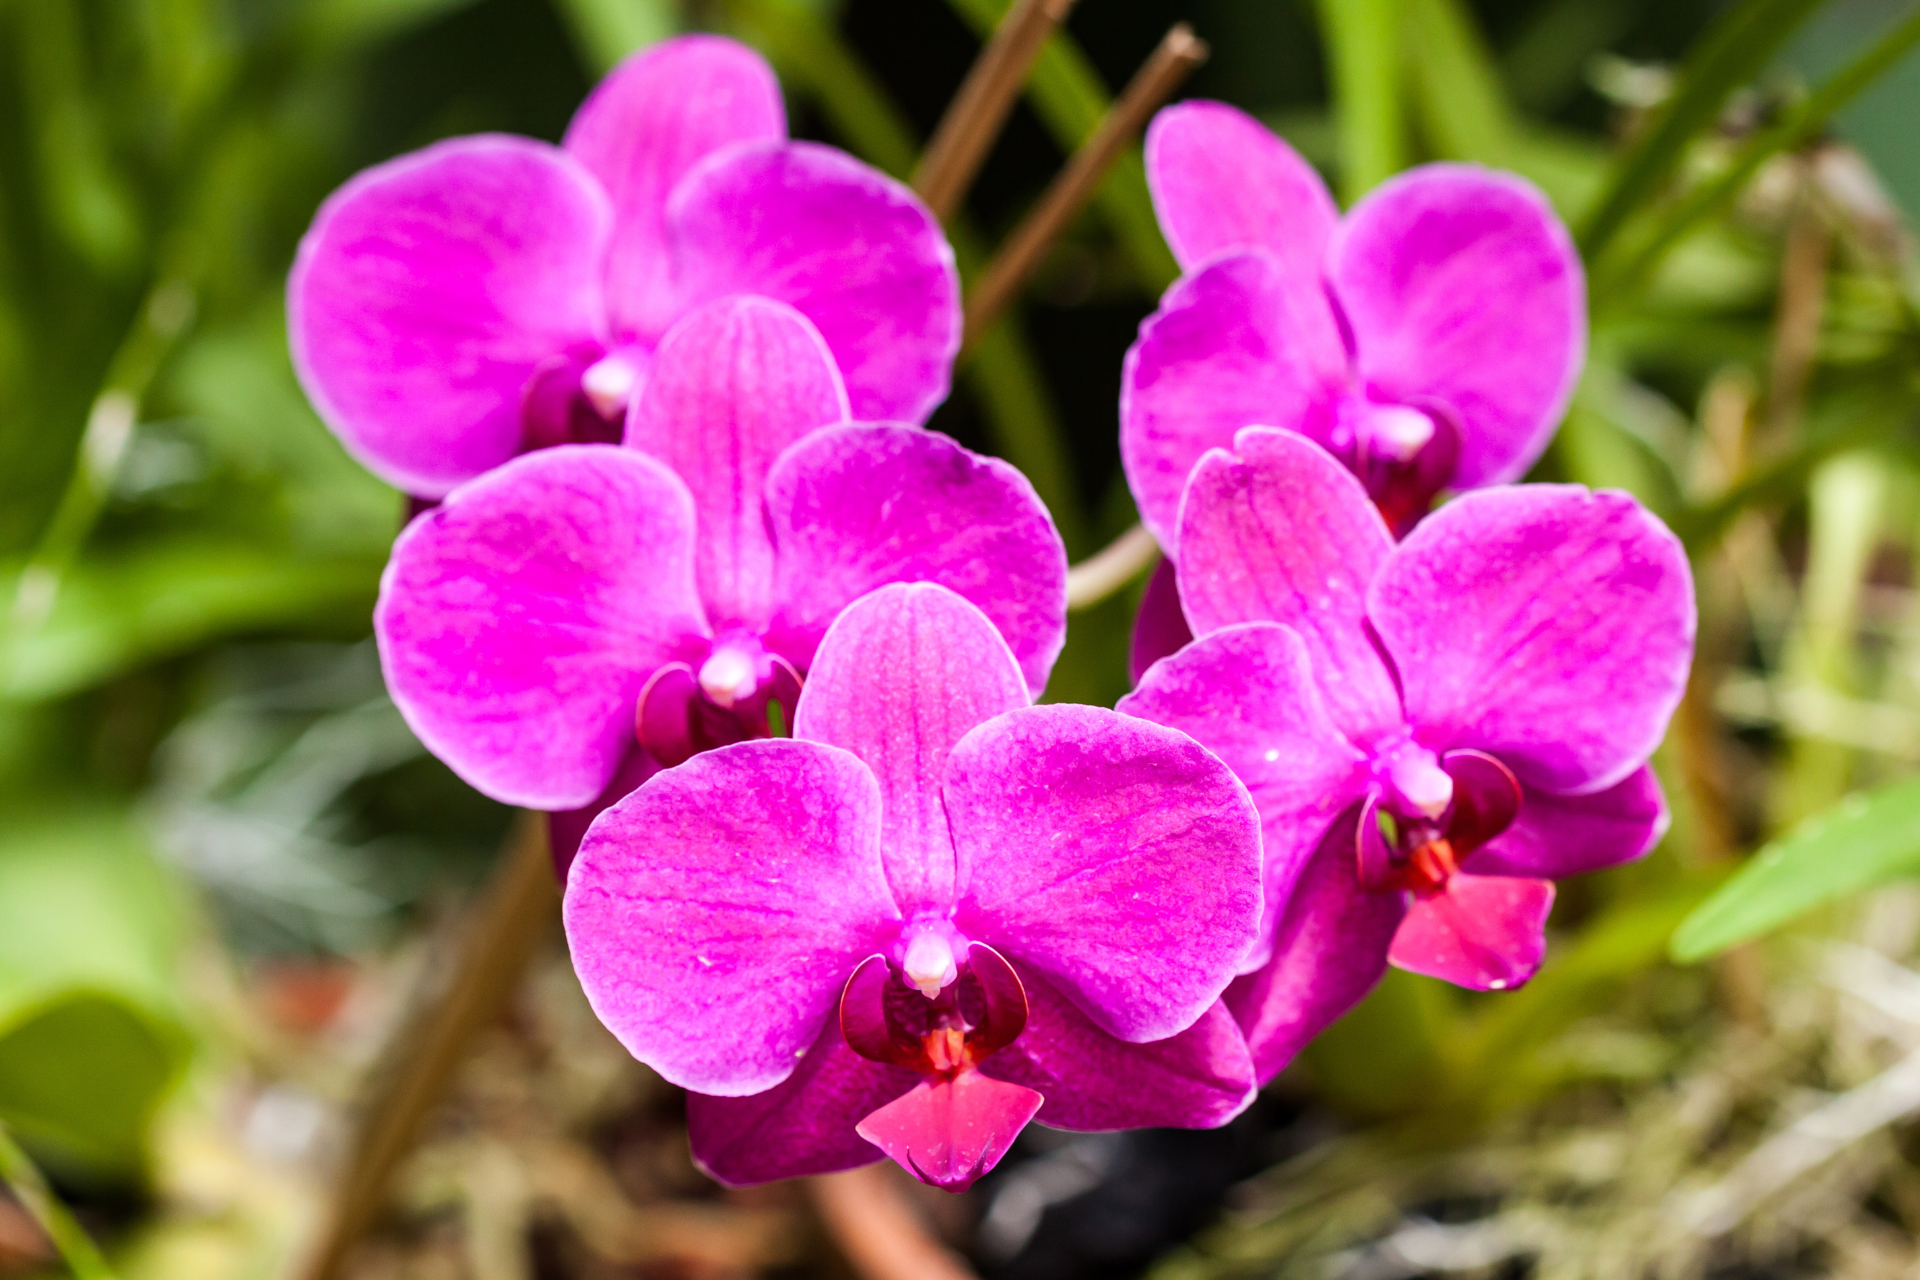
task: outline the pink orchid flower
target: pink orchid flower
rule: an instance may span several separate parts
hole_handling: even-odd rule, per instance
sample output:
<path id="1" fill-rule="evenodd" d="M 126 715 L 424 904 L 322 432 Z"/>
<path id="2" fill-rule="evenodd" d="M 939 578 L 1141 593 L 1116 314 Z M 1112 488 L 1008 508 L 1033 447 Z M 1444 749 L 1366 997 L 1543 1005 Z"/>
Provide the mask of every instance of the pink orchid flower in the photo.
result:
<path id="1" fill-rule="evenodd" d="M 917 426 L 848 423 L 848 396 L 821 334 L 796 310 L 761 297 L 717 301 L 685 318 L 661 343 L 648 383 L 630 408 L 624 445 L 565 445 L 524 455 L 456 489 L 397 537 L 373 617 L 388 690 L 417 737 L 476 789 L 505 802 L 554 811 L 610 802 L 658 767 L 704 749 L 776 732 L 790 716 L 822 635 L 845 604 L 889 581 L 939 581 L 978 605 L 1007 636 L 1030 688 L 1041 689 L 1064 640 L 1065 551 L 1042 503 L 1018 471 Z"/>
<path id="2" fill-rule="evenodd" d="M 659 774 L 593 822 L 569 879 L 563 912 L 575 967 L 597 1015 L 635 1056 L 687 1090 L 694 1158 L 720 1181 L 738 1185 L 852 1167 L 889 1155 L 925 1181 L 957 1191 L 991 1168 L 1030 1119 L 1068 1129 L 1222 1125 L 1254 1096 L 1245 1043 L 1219 999 L 1255 938 L 1261 911 L 1257 817 L 1244 789 L 1221 762 L 1184 735 L 1097 707 L 1032 706 L 1018 660 L 984 613 L 937 584 L 881 587 L 843 611 L 822 642 L 789 739 L 729 745 Z"/>
<path id="3" fill-rule="evenodd" d="M 1518 479 L 1541 453 L 1565 410 L 1585 359 L 1585 280 L 1573 241 L 1541 192 L 1514 175 L 1459 164 L 1430 164 L 1399 174 L 1367 195 L 1342 219 L 1319 176 L 1287 144 L 1244 113 L 1220 103 L 1197 100 L 1163 110 L 1149 128 L 1146 152 L 1149 183 L 1160 225 L 1184 273 L 1147 320 L 1126 359 L 1121 404 L 1121 453 L 1142 520 L 1170 554 L 1176 546 L 1178 506 L 1190 471 L 1208 449 L 1229 447 L 1240 428 L 1260 424 L 1293 430 L 1322 445 L 1353 470 L 1397 533 L 1405 533 L 1442 489 L 1464 490 Z"/>
<path id="4" fill-rule="evenodd" d="M 1519 987 L 1538 969 L 1555 879 L 1632 860 L 1654 845 L 1666 826 L 1665 800 L 1647 763 L 1685 689 L 1696 627 L 1690 571 L 1678 539 L 1627 494 L 1563 485 L 1506 486 L 1468 493 L 1439 508 L 1398 545 L 1360 481 L 1318 445 L 1292 433 L 1254 427 L 1199 461 L 1181 507 L 1177 561 L 1180 602 L 1198 640 L 1152 667 L 1120 710 L 1186 731 L 1221 757 L 1248 787 L 1263 817 L 1268 903 L 1263 967 L 1236 982 L 1226 999 L 1247 1034 L 1260 1077 L 1268 1078 L 1379 980 L 1388 963 L 1479 990 Z"/>
<path id="5" fill-rule="evenodd" d="M 856 418 L 920 422 L 944 397 L 960 335 L 959 290 L 950 249 L 930 213 L 906 188 L 830 147 L 788 142 L 778 84 L 759 55 L 728 39 L 689 35 L 632 56 L 606 77 L 577 112 L 560 147 L 504 134 L 453 138 L 360 173 L 324 203 L 302 242 L 288 285 L 289 340 L 296 369 L 314 407 L 350 452 L 384 481 L 431 500 L 531 449 L 566 443 L 619 441 L 626 408 L 648 379 L 658 344 L 676 322 L 703 303 L 733 294 L 756 293 L 791 304 L 819 329 L 841 370 Z"/>

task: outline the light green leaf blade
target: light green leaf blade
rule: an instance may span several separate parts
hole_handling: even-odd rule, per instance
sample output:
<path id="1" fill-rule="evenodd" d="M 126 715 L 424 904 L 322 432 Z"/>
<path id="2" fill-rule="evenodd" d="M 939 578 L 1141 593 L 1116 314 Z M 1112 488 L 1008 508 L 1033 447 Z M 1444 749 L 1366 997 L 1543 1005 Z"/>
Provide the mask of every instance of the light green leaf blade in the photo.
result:
<path id="1" fill-rule="evenodd" d="M 1341 195 L 1349 204 L 1405 165 L 1407 150 L 1400 86 L 1399 0 L 1321 0 L 1317 7 L 1335 94 L 1337 125 L 1341 143 Z"/>
<path id="2" fill-rule="evenodd" d="M 1514 117 L 1497 69 L 1472 13 L 1458 0 L 1407 0 L 1406 36 L 1414 42 L 1408 52 L 1421 128 L 1436 151 L 1444 157 L 1497 166 L 1511 166 L 1514 146 Z"/>
<path id="3" fill-rule="evenodd" d="M 121 1177 L 138 1169 L 153 1111 L 185 1062 L 192 1044 L 177 1004 L 172 968 L 181 932 L 181 898 L 129 817 L 91 805 L 23 820 L 14 814 L 0 843 L 0 1116 L 39 1158 L 83 1174 Z"/>
<path id="4" fill-rule="evenodd" d="M 1681 924 L 1671 940 L 1670 953 L 1678 962 L 1693 963 L 1772 930 L 1821 905 L 1841 900 L 1895 879 L 1920 873 L 1920 777 L 1905 779 L 1869 793 L 1855 795 L 1770 844 Z"/>
<path id="5" fill-rule="evenodd" d="M 352 556 L 307 559 L 233 540 L 181 537 L 115 560 L 83 561 L 62 575 L 49 617 L 12 638 L 0 678 L 0 698 L 26 703 L 76 692 L 138 665 L 188 650 L 218 636 L 332 619 L 363 619 L 370 609 L 382 564 L 376 558 Z M 18 571 L 0 574 L 0 598 L 14 598 Z"/>
<path id="6" fill-rule="evenodd" d="M 677 24 L 672 5 L 666 0 L 556 0 L 556 7 L 569 27 L 589 69 L 602 74 L 630 54 L 675 34 Z"/>
<path id="7" fill-rule="evenodd" d="M 1584 254 L 1591 263 L 1636 212 L 1655 196 L 1681 158 L 1690 142 L 1712 124 L 1728 94 L 1756 76 L 1806 17 L 1823 4 L 1825 0 L 1749 0 L 1726 11 L 1698 41 L 1683 68 L 1679 88 L 1633 148 L 1622 159 L 1611 184 L 1578 236 Z"/>

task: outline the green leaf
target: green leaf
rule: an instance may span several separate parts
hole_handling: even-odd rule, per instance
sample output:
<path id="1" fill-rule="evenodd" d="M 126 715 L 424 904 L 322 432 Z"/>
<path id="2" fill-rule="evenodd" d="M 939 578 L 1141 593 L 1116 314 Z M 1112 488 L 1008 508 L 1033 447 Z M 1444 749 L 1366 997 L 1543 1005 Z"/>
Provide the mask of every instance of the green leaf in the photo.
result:
<path id="1" fill-rule="evenodd" d="M 1694 138 L 1712 124 L 1729 93 L 1756 77 L 1805 17 L 1821 6 L 1824 0 L 1750 0 L 1725 12 L 1694 46 L 1682 69 L 1678 89 L 1637 143 L 1621 160 L 1609 189 L 1580 231 L 1579 242 L 1588 262 L 1594 261 L 1631 217 L 1656 195 Z"/>
<path id="2" fill-rule="evenodd" d="M 1758 937 L 1815 908 L 1868 890 L 1889 881 L 1920 873 L 1920 776 L 1850 797 L 1763 848 L 1746 866 L 1684 921 L 1673 935 L 1669 953 L 1684 964 L 1703 960 L 1745 940 Z"/>
<path id="3" fill-rule="evenodd" d="M 1497 70 L 1471 12 L 1458 0 L 1402 0 L 1407 12 L 1406 34 L 1414 43 L 1407 51 L 1423 133 L 1442 157 L 1510 167 L 1514 143 L 1514 117 Z"/>
<path id="4" fill-rule="evenodd" d="M 1682 235 L 1707 217 L 1729 205 L 1769 158 L 1807 142 L 1844 106 L 1901 60 L 1920 39 L 1920 12 L 1886 32 L 1840 72 L 1831 77 L 1776 124 L 1751 136 L 1740 148 L 1729 164 L 1713 179 L 1700 185 L 1641 238 L 1627 265 L 1605 273 L 1595 284 L 1596 294 L 1614 294 L 1645 280 Z"/>
<path id="5" fill-rule="evenodd" d="M 1331 71 L 1341 143 L 1341 192 L 1348 205 L 1405 165 L 1407 152 L 1400 88 L 1399 0 L 1320 0 L 1317 7 Z"/>
<path id="6" fill-rule="evenodd" d="M 13 636 L 0 677 L 0 697 L 23 702 L 46 700 L 87 688 L 133 667 L 184 651 L 221 635 L 346 618 L 360 630 L 375 593 L 381 566 L 378 559 L 351 557 L 306 560 L 241 542 L 182 537 L 118 559 L 83 560 L 58 578 L 54 605 L 44 621 Z M 0 575 L 0 600 L 16 598 L 18 571 Z"/>
<path id="7" fill-rule="evenodd" d="M 22 820 L 16 811 L 0 844 L 0 1116 L 42 1160 L 92 1176 L 124 1176 L 138 1168 L 153 1110 L 184 1064 L 192 1045 L 174 994 L 173 964 L 181 934 L 181 897 L 129 818 L 99 804 Z"/>
<path id="8" fill-rule="evenodd" d="M 555 0 L 557 8 L 571 30 L 589 68 L 596 73 L 603 73 L 631 53 L 676 34 L 676 23 L 672 5 L 665 0 Z"/>

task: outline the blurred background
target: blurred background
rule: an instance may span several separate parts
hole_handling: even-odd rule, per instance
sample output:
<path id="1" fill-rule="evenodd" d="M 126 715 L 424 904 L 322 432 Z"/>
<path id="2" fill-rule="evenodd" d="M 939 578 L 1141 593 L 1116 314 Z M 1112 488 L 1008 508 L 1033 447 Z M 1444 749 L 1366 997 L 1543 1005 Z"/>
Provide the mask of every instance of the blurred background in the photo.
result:
<path id="1" fill-rule="evenodd" d="M 1189 21 L 1213 54 L 1183 90 L 1256 112 L 1320 167 L 1346 202 L 1399 166 L 1448 157 L 1515 168 L 1549 191 L 1587 250 L 1594 311 L 1591 368 L 1538 477 L 1630 488 L 1671 523 L 1693 551 L 1703 622 L 1694 682 L 1658 763 L 1676 814 L 1671 835 L 1644 863 L 1562 886 L 1546 970 L 1523 992 L 1479 997 L 1397 973 L 1225 1131 L 1073 1136 L 1030 1129 L 1003 1167 L 963 1197 L 917 1196 L 929 1227 L 988 1277 L 1911 1277 L 1920 1271 L 1920 851 L 1920 280 L 1910 228 L 1920 205 L 1920 14 L 1887 0 L 1084 0 L 1048 49 L 952 232 L 964 272 L 976 273 L 1173 21 Z M 403 500 L 350 462 L 307 408 L 285 355 L 282 279 L 316 203 L 357 169 L 448 135 L 498 129 L 555 140 L 592 81 L 623 54 L 680 29 L 725 30 L 760 47 L 782 75 L 794 128 L 904 176 L 1006 0 L 0 0 L 0 1121 L 129 1280 L 248 1280 L 282 1275 L 318 1221 L 365 1082 L 448 950 L 450 925 L 493 863 L 514 815 L 472 793 L 422 751 L 383 694 L 368 613 Z M 676 1092 L 630 1060 L 591 1018 L 555 935 L 467 1060 L 347 1275 L 518 1280 L 849 1275 L 797 1187 L 723 1193 L 690 1166 Z M 1115 444 L 1120 358 L 1175 268 L 1155 228 L 1136 151 L 1119 162 L 1006 321 L 977 346 L 932 425 L 1026 470 L 1080 559 L 1133 523 Z M 1110 704 L 1123 691 L 1132 591 L 1076 616 L 1049 698 Z M 17 1195 L 0 1192 L 0 1278 L 62 1274 L 62 1265 Z"/>

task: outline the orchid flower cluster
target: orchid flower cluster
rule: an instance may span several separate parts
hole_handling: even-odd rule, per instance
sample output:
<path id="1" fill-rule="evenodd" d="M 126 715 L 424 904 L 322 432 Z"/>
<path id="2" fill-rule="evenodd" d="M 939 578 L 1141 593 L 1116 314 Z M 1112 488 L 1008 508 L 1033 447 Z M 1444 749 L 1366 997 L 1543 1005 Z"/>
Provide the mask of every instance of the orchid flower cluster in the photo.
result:
<path id="1" fill-rule="evenodd" d="M 550 813 L 572 959 L 594 1010 L 633 1055 L 688 1092 L 689 1141 L 702 1167 L 732 1185 L 837 1170 L 889 1156 L 927 1182 L 960 1190 L 994 1166 L 1029 1121 L 1075 1130 L 1221 1125 L 1393 965 L 1482 990 L 1520 986 L 1541 964 L 1554 879 L 1641 856 L 1664 830 L 1665 804 L 1647 762 L 1684 690 L 1695 627 L 1689 569 L 1674 536 L 1625 494 L 1518 485 L 1563 413 L 1584 356 L 1584 295 L 1578 257 L 1546 201 L 1520 179 L 1457 165 L 1413 169 L 1340 216 L 1319 177 L 1280 140 L 1232 107 L 1196 101 L 1162 111 L 1147 137 L 1149 180 L 1163 230 L 1184 270 L 1126 358 L 1120 401 L 1121 456 L 1144 522 L 1165 551 L 1135 624 L 1135 689 L 1116 708 L 1035 705 L 1065 640 L 1066 552 L 1046 510 L 1021 474 L 920 425 L 945 394 L 960 335 L 959 283 L 940 227 L 911 192 L 838 151 L 787 140 L 777 83 L 756 54 L 725 39 L 688 36 L 630 58 L 588 97 L 559 147 L 499 135 L 449 141 L 363 172 L 322 205 L 289 280 L 290 343 L 307 394 L 347 449 L 422 509 L 396 539 L 373 618 L 389 692 L 420 740 L 483 794 Z"/>

